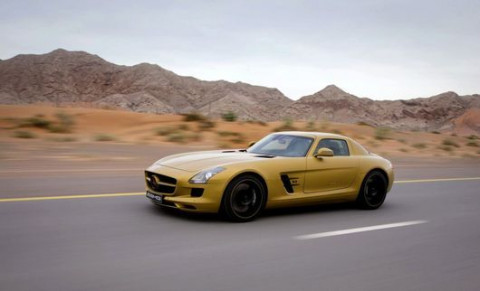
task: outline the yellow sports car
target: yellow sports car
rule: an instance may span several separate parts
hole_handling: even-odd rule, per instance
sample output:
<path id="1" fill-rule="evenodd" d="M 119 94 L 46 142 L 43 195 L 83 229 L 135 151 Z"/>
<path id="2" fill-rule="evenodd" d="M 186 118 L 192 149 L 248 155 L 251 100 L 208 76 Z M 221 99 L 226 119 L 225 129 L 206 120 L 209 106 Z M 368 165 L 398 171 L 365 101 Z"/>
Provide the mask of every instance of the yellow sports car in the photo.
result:
<path id="1" fill-rule="evenodd" d="M 329 202 L 343 202 L 354 201 L 363 209 L 375 209 L 381 206 L 392 186 L 394 177 L 392 164 L 388 160 L 369 152 L 353 139 L 337 134 L 310 132 L 281 132 L 268 135 L 256 143 L 252 143 L 248 149 L 207 151 L 178 154 L 165 157 L 157 161 L 145 171 L 146 185 L 146 195 L 154 204 L 192 212 L 221 212 L 230 220 L 242 222 L 251 220 L 258 216 L 264 208 L 271 208 L 306 205 Z"/>

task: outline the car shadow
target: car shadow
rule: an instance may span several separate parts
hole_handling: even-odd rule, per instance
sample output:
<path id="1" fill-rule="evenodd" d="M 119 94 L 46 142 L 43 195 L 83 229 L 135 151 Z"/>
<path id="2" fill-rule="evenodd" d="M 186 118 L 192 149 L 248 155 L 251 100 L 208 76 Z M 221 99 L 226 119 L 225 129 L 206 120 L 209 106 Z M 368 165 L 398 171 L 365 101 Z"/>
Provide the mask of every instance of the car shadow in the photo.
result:
<path id="1" fill-rule="evenodd" d="M 286 208 L 272 209 L 267 209 L 255 220 L 260 220 L 264 218 L 270 218 L 300 215 L 307 215 L 315 213 L 323 214 L 331 212 L 336 212 L 353 210 L 362 211 L 353 204 L 351 203 L 338 203 L 336 204 L 325 204 L 306 206 L 302 206 Z M 185 221 L 200 222 L 214 222 L 235 223 L 225 219 L 222 215 L 213 213 L 198 213 L 184 212 L 177 209 L 152 205 L 146 205 L 152 214 L 168 218 L 180 219 Z"/>
<path id="2" fill-rule="evenodd" d="M 225 221 L 219 214 L 211 213 L 196 213 L 186 212 L 176 209 L 166 207 L 162 207 L 151 204 L 146 206 L 152 214 L 160 216 L 167 218 L 172 218 L 179 219 L 187 221 L 204 222 L 220 222 Z"/>
<path id="3" fill-rule="evenodd" d="M 265 210 L 261 217 L 278 217 L 283 216 L 302 215 L 316 213 L 321 213 L 336 212 L 348 210 L 360 210 L 354 204 L 350 203 L 337 203 L 335 204 L 322 204 L 306 206 L 300 206 L 294 207 L 273 209 L 269 209 Z"/>

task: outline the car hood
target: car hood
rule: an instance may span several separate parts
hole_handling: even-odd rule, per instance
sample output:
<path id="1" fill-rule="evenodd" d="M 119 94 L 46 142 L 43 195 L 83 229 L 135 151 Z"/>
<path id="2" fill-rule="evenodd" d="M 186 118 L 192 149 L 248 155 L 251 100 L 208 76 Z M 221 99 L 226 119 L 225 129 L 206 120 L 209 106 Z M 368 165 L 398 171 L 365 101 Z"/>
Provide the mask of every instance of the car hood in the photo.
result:
<path id="1" fill-rule="evenodd" d="M 181 170 L 194 172 L 206 169 L 229 164 L 236 163 L 258 160 L 264 160 L 272 157 L 244 152 L 234 151 L 209 151 L 207 152 L 196 152 L 171 156 L 166 157 L 156 162 L 156 165 L 161 165 Z"/>

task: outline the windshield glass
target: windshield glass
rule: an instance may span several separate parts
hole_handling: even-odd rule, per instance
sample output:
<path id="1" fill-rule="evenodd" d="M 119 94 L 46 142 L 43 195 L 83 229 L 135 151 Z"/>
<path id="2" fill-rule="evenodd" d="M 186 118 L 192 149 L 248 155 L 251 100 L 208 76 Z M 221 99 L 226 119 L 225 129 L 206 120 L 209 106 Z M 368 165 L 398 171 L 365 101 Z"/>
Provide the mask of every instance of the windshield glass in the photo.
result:
<path id="1" fill-rule="evenodd" d="M 295 157 L 304 157 L 307 153 L 310 147 L 313 142 L 313 138 L 292 135 L 278 134 L 273 134 L 264 138 L 248 149 L 247 152 L 252 153 L 258 154 L 278 156 Z"/>

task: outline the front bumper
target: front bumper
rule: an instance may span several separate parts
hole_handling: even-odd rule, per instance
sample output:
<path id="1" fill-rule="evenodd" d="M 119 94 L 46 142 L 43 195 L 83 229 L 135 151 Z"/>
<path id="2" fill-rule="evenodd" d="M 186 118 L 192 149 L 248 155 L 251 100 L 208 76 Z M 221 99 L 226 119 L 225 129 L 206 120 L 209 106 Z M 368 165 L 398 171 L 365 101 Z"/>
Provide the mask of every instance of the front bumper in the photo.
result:
<path id="1" fill-rule="evenodd" d="M 192 184 L 188 182 L 189 180 L 195 173 L 180 170 L 168 167 L 155 165 L 147 169 L 146 174 L 146 194 L 148 199 L 152 201 L 152 203 L 165 207 L 173 208 L 189 212 L 216 213 L 219 211 L 220 206 L 224 190 L 225 190 L 225 184 L 220 181 L 210 181 L 206 184 Z M 156 191 L 148 182 L 147 177 L 147 173 L 158 174 L 174 178 L 176 181 L 174 193 L 167 193 Z M 161 199 L 154 198 L 161 195 Z M 194 197 L 199 195 L 201 191 L 201 197 Z M 149 196 L 148 193 L 154 194 Z"/>

